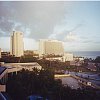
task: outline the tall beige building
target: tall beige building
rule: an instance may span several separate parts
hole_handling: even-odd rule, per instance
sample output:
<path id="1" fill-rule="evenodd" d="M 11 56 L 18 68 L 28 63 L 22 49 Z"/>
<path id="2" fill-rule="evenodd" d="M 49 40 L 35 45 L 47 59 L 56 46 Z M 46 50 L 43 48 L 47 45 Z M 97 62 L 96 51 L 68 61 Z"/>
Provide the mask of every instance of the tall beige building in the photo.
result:
<path id="1" fill-rule="evenodd" d="M 13 31 L 12 36 L 11 34 L 10 47 L 10 53 L 11 55 L 15 55 L 15 57 L 18 57 L 23 56 L 24 52 L 24 48 L 23 37 L 23 33 L 21 32 Z"/>
<path id="2" fill-rule="evenodd" d="M 54 54 L 55 55 L 63 55 L 64 51 L 63 45 L 61 41 L 55 40 L 49 40 L 41 39 L 39 42 L 39 56 L 46 55 Z"/>

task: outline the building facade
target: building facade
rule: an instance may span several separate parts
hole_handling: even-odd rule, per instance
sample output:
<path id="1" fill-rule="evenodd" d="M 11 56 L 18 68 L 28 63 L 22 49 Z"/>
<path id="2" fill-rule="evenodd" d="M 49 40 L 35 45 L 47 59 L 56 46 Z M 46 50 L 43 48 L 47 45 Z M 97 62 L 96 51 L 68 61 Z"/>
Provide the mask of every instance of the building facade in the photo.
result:
<path id="1" fill-rule="evenodd" d="M 14 57 L 18 57 L 23 56 L 24 52 L 24 48 L 23 37 L 23 33 L 21 32 L 13 31 L 12 36 L 11 34 L 10 47 L 10 54 L 16 56 Z"/>
<path id="2" fill-rule="evenodd" d="M 1 52 L 1 56 L 2 58 L 5 57 L 9 57 L 10 56 L 10 52 L 6 52 L 8 51 L 4 52 Z"/>
<path id="3" fill-rule="evenodd" d="M 66 61 L 73 61 L 73 54 L 71 53 L 64 53 L 63 59 L 64 63 Z"/>
<path id="4" fill-rule="evenodd" d="M 42 65 L 41 67 L 37 62 L 33 62 L 29 63 L 5 63 L 1 65 L 5 66 L 8 70 L 8 74 L 13 74 L 13 72 L 16 72 L 17 75 L 17 72 L 22 70 L 23 69 L 31 71 L 33 71 L 34 68 L 38 68 L 36 69 L 41 70 L 42 69 Z"/>
<path id="5" fill-rule="evenodd" d="M 63 55 L 64 54 L 64 50 L 62 42 L 57 40 L 49 40 L 41 39 L 39 42 L 39 56 L 48 55 Z"/>
<path id="6" fill-rule="evenodd" d="M 0 92 L 6 92 L 6 87 L 7 75 L 7 68 L 5 67 L 0 66 Z"/>

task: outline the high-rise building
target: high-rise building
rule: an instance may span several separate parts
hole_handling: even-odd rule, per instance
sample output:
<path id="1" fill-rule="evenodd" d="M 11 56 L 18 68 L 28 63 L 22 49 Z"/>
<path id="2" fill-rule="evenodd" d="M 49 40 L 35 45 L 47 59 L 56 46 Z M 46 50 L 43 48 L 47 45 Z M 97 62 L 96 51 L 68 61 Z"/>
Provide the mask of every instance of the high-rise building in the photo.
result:
<path id="1" fill-rule="evenodd" d="M 21 32 L 13 31 L 12 36 L 11 34 L 10 47 L 10 54 L 16 56 L 14 57 L 18 57 L 23 56 L 24 52 L 24 48 L 23 37 L 23 33 Z"/>
<path id="2" fill-rule="evenodd" d="M 39 56 L 48 55 L 52 54 L 55 55 L 63 55 L 64 51 L 63 45 L 61 41 L 55 40 L 49 40 L 41 39 L 39 42 Z"/>

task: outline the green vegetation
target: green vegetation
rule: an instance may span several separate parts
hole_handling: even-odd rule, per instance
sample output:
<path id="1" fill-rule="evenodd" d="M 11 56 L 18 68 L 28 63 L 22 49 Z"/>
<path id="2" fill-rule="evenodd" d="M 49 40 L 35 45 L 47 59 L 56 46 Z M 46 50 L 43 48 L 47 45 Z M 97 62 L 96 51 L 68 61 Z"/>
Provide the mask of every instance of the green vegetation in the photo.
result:
<path id="1" fill-rule="evenodd" d="M 32 62 L 36 62 L 37 60 L 38 59 L 30 55 L 24 55 L 26 56 L 19 57 L 9 56 L 0 58 L 0 62 L 11 63 L 23 63 Z"/>
<path id="2" fill-rule="evenodd" d="M 85 63 L 81 66 L 71 66 L 69 61 L 64 62 L 56 61 L 51 61 L 47 60 L 44 58 L 40 60 L 38 58 L 34 57 L 31 55 L 25 55 L 21 57 L 14 57 L 12 56 L 0 58 L 0 62 L 11 63 L 24 63 L 33 62 L 37 62 L 44 68 L 48 68 L 48 67 L 53 69 L 54 70 L 58 71 L 56 70 L 62 70 L 67 71 L 65 70 L 73 71 L 77 72 L 75 71 L 80 71 L 84 72 L 91 71 L 86 68 L 86 67 L 88 60 L 89 59 L 85 59 Z"/>
<path id="3" fill-rule="evenodd" d="M 57 71 L 58 70 L 62 70 L 67 71 L 65 70 L 77 72 L 81 71 L 84 72 L 88 72 L 89 71 L 90 72 L 90 70 L 89 70 L 85 67 L 85 65 L 79 66 L 71 66 L 69 61 L 64 62 L 56 61 L 51 61 L 43 59 L 39 60 L 36 61 L 42 66 L 44 67 L 42 68 L 52 68 L 52 69 Z"/>
<path id="4" fill-rule="evenodd" d="M 44 99 L 47 98 L 50 100 L 98 100 L 100 99 L 100 95 L 96 94 L 96 91 L 93 89 L 85 89 L 87 88 L 83 89 L 73 90 L 69 87 L 66 86 L 66 87 L 62 85 L 61 80 L 55 80 L 54 77 L 54 71 L 50 68 L 51 69 L 46 69 L 38 70 L 35 68 L 34 67 L 33 71 L 29 71 L 24 69 L 16 74 L 10 74 L 8 75 L 7 90 L 8 94 L 12 97 L 13 100 L 27 100 L 27 97 L 31 95 L 39 95 L 43 97 L 44 97 Z"/>
<path id="5" fill-rule="evenodd" d="M 95 60 L 93 61 L 96 63 L 100 63 L 100 56 L 97 56 Z"/>

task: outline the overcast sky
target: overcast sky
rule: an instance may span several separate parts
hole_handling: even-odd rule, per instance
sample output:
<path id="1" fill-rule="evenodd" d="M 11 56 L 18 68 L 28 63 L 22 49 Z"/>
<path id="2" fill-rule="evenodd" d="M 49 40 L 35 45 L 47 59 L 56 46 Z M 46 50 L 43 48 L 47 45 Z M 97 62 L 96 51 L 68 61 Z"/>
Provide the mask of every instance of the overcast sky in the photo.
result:
<path id="1" fill-rule="evenodd" d="M 63 41 L 64 47 L 66 51 L 92 51 L 100 51 L 100 1 L 95 2 L 91 1 L 92 2 L 87 1 L 81 2 L 82 1 L 74 2 L 70 1 L 60 2 L 55 1 L 45 2 L 41 1 L 41 2 L 36 1 L 28 2 L 9 2 L 11 1 L 5 2 L 1 2 L 0 0 L 0 48 L 2 48 L 4 50 L 9 50 L 10 48 L 10 37 L 11 33 L 13 30 L 20 31 L 24 33 L 24 48 L 27 49 L 38 49 L 38 40 L 41 39 L 56 39 L 62 41 Z"/>

